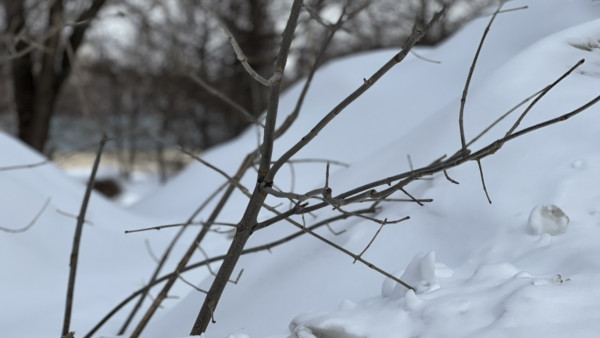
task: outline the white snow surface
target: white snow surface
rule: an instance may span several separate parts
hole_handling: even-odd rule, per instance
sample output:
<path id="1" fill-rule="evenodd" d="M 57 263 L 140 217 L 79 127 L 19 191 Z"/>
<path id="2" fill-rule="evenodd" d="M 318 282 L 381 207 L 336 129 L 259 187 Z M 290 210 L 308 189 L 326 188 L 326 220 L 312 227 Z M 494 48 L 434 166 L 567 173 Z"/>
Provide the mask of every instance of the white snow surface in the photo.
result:
<path id="1" fill-rule="evenodd" d="M 600 329 L 600 245 L 600 106 L 594 106 L 576 117 L 508 142 L 501 150 L 481 162 L 492 205 L 486 199 L 476 162 L 448 170 L 448 175 L 461 184 L 453 184 L 441 174 L 411 184 L 406 188 L 414 197 L 435 199 L 421 207 L 413 203 L 384 203 L 376 217 L 394 219 L 410 216 L 410 220 L 385 226 L 362 258 L 416 286 L 414 293 L 311 236 L 303 236 L 267 251 L 242 256 L 238 264 L 245 271 L 237 285 L 228 285 L 204 337 L 268 337 L 272 338 L 353 337 L 596 337 Z M 422 55 L 442 62 L 435 64 L 410 56 L 340 115 L 293 159 L 329 159 L 346 163 L 350 166 L 331 166 L 330 185 L 335 195 L 355 186 L 409 170 L 408 154 L 417 168 L 460 149 L 458 116 L 461 94 L 474 52 L 489 18 L 474 21 L 439 47 L 418 50 Z M 496 19 L 481 54 L 467 100 L 464 126 L 469 140 L 513 106 L 555 80 L 583 57 L 587 62 L 545 96 L 523 120 L 519 129 L 569 112 L 600 94 L 600 18 L 600 3 L 587 0 L 509 1 L 507 8 L 529 5 L 528 9 L 502 14 Z M 50 203 L 32 227 L 22 233 L 0 233 L 0 337 L 55 337 L 60 335 L 68 275 L 68 263 L 76 220 L 66 214 L 78 214 L 85 186 L 50 164 L 25 169 L 0 171 L 1 227 L 15 229 L 26 226 L 50 197 Z M 72 327 L 80 338 L 115 305 L 147 282 L 155 265 L 144 242 L 159 255 L 177 230 L 126 234 L 122 230 L 184 221 L 225 180 L 199 163 L 191 165 L 176 178 L 126 210 L 94 194 L 86 218 L 79 262 Z M 275 159 L 308 132 L 317 121 L 397 51 L 381 51 L 343 59 L 326 66 L 317 75 L 297 123 L 275 146 Z M 168 299 L 141 336 L 145 337 L 186 337 L 205 296 L 180 282 L 171 293 L 180 299 Z M 335 235 L 324 227 L 317 232 L 354 253 L 362 252 L 380 226 L 358 217 L 331 224 L 342 235 Z M 282 190 L 302 193 L 325 184 L 325 163 L 313 162 L 284 167 L 274 182 Z M 232 175 L 244 155 L 256 145 L 258 133 L 253 127 L 237 139 L 202 154 L 203 158 Z M 8 135 L 0 133 L 0 167 L 40 162 L 44 159 Z M 283 221 L 254 234 L 247 247 L 269 242 L 298 230 Z M 543 231 L 546 223 L 538 206 L 556 206 L 569 223 L 557 231 Z M 520 114 L 522 107 L 469 148 L 476 150 L 503 136 Z M 238 222 L 248 199 L 238 192 L 219 218 L 220 222 Z M 201 246 L 212 256 L 226 252 L 229 241 L 228 236 L 212 233 Z M 301 86 L 295 86 L 281 97 L 279 122 L 292 110 Z M 95 336 L 115 337 L 130 305 L 114 317 Z M 213 278 L 205 268 L 184 275 L 205 290 Z M 184 242 L 174 251 L 165 270 L 170 272 L 198 228 L 187 230 Z M 304 218 L 309 225 L 333 213 L 326 210 Z M 252 188 L 252 172 L 241 182 Z M 195 219 L 207 219 L 209 211 L 203 211 Z M 281 201 L 271 198 L 267 202 L 277 206 Z M 204 259 L 199 252 L 193 262 Z"/>

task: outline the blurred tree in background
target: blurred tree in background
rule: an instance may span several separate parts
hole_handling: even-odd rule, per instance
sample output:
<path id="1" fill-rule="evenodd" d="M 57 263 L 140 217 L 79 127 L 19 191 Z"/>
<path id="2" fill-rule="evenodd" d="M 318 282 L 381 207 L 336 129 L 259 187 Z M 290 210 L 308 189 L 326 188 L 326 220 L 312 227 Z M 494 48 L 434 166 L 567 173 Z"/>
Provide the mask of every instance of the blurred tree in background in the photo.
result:
<path id="1" fill-rule="evenodd" d="M 100 133 L 107 133 L 117 139 L 113 144 L 126 166 L 136 162 L 136 150 L 154 150 L 160 163 L 164 149 L 178 145 L 189 149 L 200 150 L 234 137 L 250 123 L 249 119 L 198 84 L 192 77 L 199 79 L 229 98 L 255 117 L 260 115 L 266 105 L 267 88 L 250 78 L 236 57 L 222 25 L 230 30 L 257 74 L 267 74 L 271 70 L 283 25 L 290 5 L 289 1 L 245 0 L 120 0 L 1 0 L 0 90 L 5 94 L 0 100 L 0 116 L 3 129 L 16 133 L 25 142 L 50 156 L 54 150 L 85 150 L 96 143 Z M 335 37 L 326 53 L 325 61 L 358 52 L 384 48 L 397 48 L 410 32 L 415 16 L 425 18 L 445 4 L 450 8 L 447 17 L 421 43 L 432 45 L 438 43 L 460 28 L 463 23 L 480 14 L 493 0 L 306 0 L 283 85 L 290 86 L 305 74 L 315 55 L 317 40 L 343 12 L 361 10 L 344 24 L 343 30 Z"/>

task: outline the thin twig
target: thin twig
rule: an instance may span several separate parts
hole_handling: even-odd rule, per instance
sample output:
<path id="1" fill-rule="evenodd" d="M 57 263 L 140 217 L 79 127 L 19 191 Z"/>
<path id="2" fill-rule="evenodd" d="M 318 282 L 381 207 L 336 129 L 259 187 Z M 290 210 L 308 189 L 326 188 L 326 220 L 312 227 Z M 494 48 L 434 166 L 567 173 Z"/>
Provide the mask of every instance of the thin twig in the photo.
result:
<path id="1" fill-rule="evenodd" d="M 334 108 L 312 128 L 310 132 L 306 135 L 279 158 L 271 168 L 265 180 L 267 182 L 272 182 L 278 170 L 294 155 L 303 148 L 340 113 L 365 92 L 370 88 L 386 73 L 392 68 L 403 60 L 415 44 L 421 39 L 434 23 L 438 21 L 446 12 L 445 6 L 440 12 L 437 12 L 427 25 L 422 28 L 415 26 L 411 34 L 408 38 L 400 52 L 398 53 L 387 62 L 358 88 L 341 102 Z"/>
<path id="2" fill-rule="evenodd" d="M 203 80 L 197 75 L 193 73 L 189 75 L 195 83 L 199 85 L 209 93 L 218 98 L 238 112 L 250 122 L 259 126 L 263 127 L 265 126 L 253 116 L 250 112 L 240 105 L 225 95 L 225 94 L 213 87 Z"/>
<path id="3" fill-rule="evenodd" d="M 504 136 L 508 136 L 513 133 L 527 114 L 544 96 L 558 84 L 567 77 L 575 70 L 582 65 L 585 61 L 585 59 L 581 59 L 573 66 L 569 70 L 563 74 L 556 80 L 551 84 L 542 90 L 542 91 L 531 103 L 524 111 L 519 117 L 513 125 L 507 132 Z"/>
<path id="4" fill-rule="evenodd" d="M 263 77 L 256 72 L 248 62 L 248 60 L 246 56 L 233 35 L 225 23 L 216 12 L 212 9 L 208 7 L 208 12 L 214 17 L 217 22 L 226 35 L 228 40 L 233 48 L 238 59 L 244 68 L 251 77 L 259 83 L 266 87 L 270 87 L 273 83 L 273 78 L 268 80 Z"/>
<path id="5" fill-rule="evenodd" d="M 190 286 L 195 289 L 195 290 L 205 294 L 207 293 L 207 291 L 198 287 L 192 283 L 188 281 L 179 274 L 177 277 L 186 284 Z M 208 264 L 207 265 L 208 267 Z"/>
<path id="6" fill-rule="evenodd" d="M 201 222 L 187 222 L 185 223 L 177 223 L 173 224 L 161 225 L 143 228 L 131 230 L 125 230 L 124 233 L 127 234 L 156 230 L 156 231 L 168 228 L 185 226 L 192 225 L 202 225 L 205 223 Z"/>
<path id="7" fill-rule="evenodd" d="M 26 231 L 36 224 L 36 223 L 39 218 L 43 213 L 49 204 L 52 198 L 48 197 L 42 207 L 37 213 L 31 221 L 25 227 L 17 229 L 6 228 L 4 227 L 0 227 L 0 231 L 4 231 L 10 233 L 21 233 Z"/>
<path id="8" fill-rule="evenodd" d="M 18 165 L 10 166 L 0 167 L 0 171 L 20 170 L 21 169 L 32 168 L 44 165 L 49 163 L 51 161 L 46 160 L 39 162 L 30 164 Z"/>
<path id="9" fill-rule="evenodd" d="M 412 286 L 406 283 L 398 278 L 378 267 L 372 263 L 355 254 L 322 236 L 319 235 L 312 230 L 297 223 L 298 222 L 293 222 L 294 225 L 302 230 L 307 233 L 341 252 L 353 258 L 355 262 L 358 261 L 370 268 L 387 277 L 393 280 L 407 288 L 411 290 L 416 290 Z"/>
<path id="10" fill-rule="evenodd" d="M 474 71 L 481 51 L 485 40 L 494 21 L 496 17 L 499 13 L 504 3 L 504 0 L 502 0 L 499 5 L 497 9 L 493 14 L 488 24 L 485 29 L 482 37 L 480 40 L 479 44 L 472 62 L 469 71 L 460 102 L 459 120 L 459 124 L 461 143 L 463 151 L 467 149 L 467 146 L 464 128 L 464 124 L 463 120 L 464 116 L 464 111 L 466 103 L 469 88 Z"/>
<path id="11" fill-rule="evenodd" d="M 206 253 L 200 245 L 198 245 L 197 248 L 202 254 L 206 261 L 207 259 L 208 261 L 209 257 L 207 253 Z M 206 266 L 209 272 L 212 276 L 216 276 L 216 274 L 212 269 L 209 263 L 205 265 Z"/>
<path id="12" fill-rule="evenodd" d="M 65 311 L 62 332 L 62 336 L 67 335 L 70 331 L 70 325 L 76 276 L 79 250 L 82 232 L 86 213 L 93 186 L 103 150 L 106 143 L 109 139 L 105 134 L 101 140 L 90 176 L 83 199 L 80 212 L 77 221 L 70 260 L 70 270 L 67 290 Z"/>
<path id="13" fill-rule="evenodd" d="M 538 95 L 544 91 L 548 87 L 547 85 L 544 89 L 540 90 L 524 99 L 498 118 L 492 123 L 483 130 L 475 137 L 467 143 L 467 148 L 469 147 L 482 137 L 487 134 L 490 130 L 507 117 L 515 111 L 520 107 Z"/>
<path id="14" fill-rule="evenodd" d="M 240 180 L 249 167 L 250 167 L 255 154 L 251 153 L 245 157 L 233 178 L 229 182 L 227 188 L 200 231 L 196 236 L 176 266 L 175 271 L 183 272 L 196 250 L 196 248 L 201 242 L 220 213 L 223 209 L 236 187 L 235 182 Z M 138 323 L 131 335 L 132 338 L 139 337 L 146 326 L 159 307 L 161 302 L 167 297 L 168 293 L 176 281 L 176 275 L 171 275 L 157 296 L 157 300 L 153 302 L 147 310 L 143 317 Z"/>
<path id="15" fill-rule="evenodd" d="M 77 219 L 78 217 L 78 216 L 59 209 L 55 209 L 55 211 L 59 214 L 70 218 Z M 95 224 L 93 222 L 88 220 L 84 220 L 84 224 L 93 225 Z"/>
<path id="16" fill-rule="evenodd" d="M 183 224 L 181 228 L 173 238 L 164 252 L 151 277 L 149 282 L 150 284 L 158 278 L 160 272 L 167 261 L 172 251 L 184 232 L 202 210 L 229 184 L 225 183 L 218 188 L 194 211 L 185 224 Z M 120 335 L 125 334 L 126 330 L 137 313 L 141 308 L 148 292 L 144 292 L 127 317 L 118 333 Z"/>
<path id="17" fill-rule="evenodd" d="M 262 189 L 267 193 L 276 197 L 299 201 L 303 201 L 308 199 L 317 197 L 322 194 L 322 193 L 325 188 L 318 188 L 310 191 L 304 194 L 300 194 L 289 192 L 283 192 L 270 187 L 266 187 Z"/>
<path id="18" fill-rule="evenodd" d="M 478 159 L 476 162 L 477 162 L 480 174 L 480 175 L 482 186 L 489 204 L 492 204 L 492 202 L 488 193 L 486 186 L 483 172 L 481 162 L 482 161 Z"/>
<path id="19" fill-rule="evenodd" d="M 346 232 L 346 229 L 343 229 L 339 231 L 335 231 L 331 226 L 331 225 L 327 223 L 326 226 L 327 228 L 333 235 L 338 236 Z"/>
<path id="20" fill-rule="evenodd" d="M 189 156 L 202 164 L 215 171 L 227 179 L 229 183 L 233 185 L 239 189 L 242 193 L 248 197 L 251 197 L 251 194 L 247 188 L 241 184 L 239 180 L 235 179 L 230 176 L 225 172 L 207 161 L 187 150 L 182 147 L 178 147 L 178 150 Z"/>
<path id="21" fill-rule="evenodd" d="M 413 50 L 411 50 L 411 54 L 420 59 L 427 62 L 437 64 L 441 64 L 442 62 L 438 60 L 435 60 L 427 58 L 422 55 L 418 53 Z"/>
<path id="22" fill-rule="evenodd" d="M 384 178 L 354 188 L 334 197 L 339 200 L 353 198 L 370 191 L 376 187 L 384 185 L 389 185 L 397 181 L 393 186 L 377 194 L 381 196 L 385 195 L 389 196 L 393 192 L 413 181 L 457 166 L 468 161 L 474 161 L 491 155 L 503 147 L 505 143 L 511 141 L 531 132 L 566 120 L 581 113 L 594 105 L 600 101 L 600 96 L 597 96 L 586 103 L 568 113 L 563 114 L 553 119 L 549 119 L 492 142 L 479 150 L 471 153 L 465 157 L 461 156 L 452 157 L 444 160 L 439 159 L 424 167 Z M 325 207 L 329 204 L 325 202 L 303 208 L 302 212 L 311 212 Z M 269 219 L 263 223 L 269 223 Z M 289 214 L 287 212 L 282 215 Z"/>
<path id="23" fill-rule="evenodd" d="M 359 253 L 358 258 L 362 257 L 365 252 L 370 248 L 372 244 L 383 228 L 387 223 L 382 223 L 374 235 L 364 249 Z M 353 264 L 356 263 L 357 259 L 355 259 L 353 263 Z"/>
<path id="24" fill-rule="evenodd" d="M 445 178 L 449 181 L 454 184 L 459 184 L 459 182 L 455 180 L 450 177 L 449 176 L 447 172 L 447 170 L 443 170 L 443 172 L 445 176 Z"/>
<path id="25" fill-rule="evenodd" d="M 412 195 L 409 193 L 403 188 L 399 189 L 406 195 L 410 198 L 410 200 L 416 203 L 421 206 L 425 206 L 424 205 L 421 201 L 417 199 Z"/>
<path id="26" fill-rule="evenodd" d="M 150 243 L 148 239 L 144 239 L 146 240 L 144 241 L 146 249 L 148 253 L 152 259 L 154 261 L 157 263 L 161 262 L 160 261 L 153 251 L 151 247 Z"/>
<path id="27" fill-rule="evenodd" d="M 90 338 L 111 318 L 131 301 L 139 296 L 147 293 L 152 287 L 165 281 L 178 276 L 178 273 L 173 272 L 155 279 L 147 285 L 133 293 L 118 304 L 93 327 L 83 338 Z M 275 241 L 243 250 L 242 255 L 264 251 L 269 251 L 276 247 L 284 244 L 307 233 L 304 231 L 299 231 Z M 224 259 L 227 255 L 222 255 L 188 265 L 179 272 L 181 273 L 196 269 L 204 266 L 210 263 L 220 261 Z M 345 219 L 349 216 L 343 215 L 338 215 L 319 222 L 307 228 L 310 230 L 314 230 L 320 227 L 336 221 Z M 369 208 L 355 211 L 355 213 L 373 213 L 372 209 Z"/>
<path id="28" fill-rule="evenodd" d="M 349 164 L 344 162 L 327 159 L 311 158 L 307 158 L 309 159 L 291 159 L 285 164 L 295 163 L 293 164 L 302 163 L 328 163 L 332 165 L 337 165 L 342 167 L 346 167 L 346 168 L 350 166 Z"/>
<path id="29" fill-rule="evenodd" d="M 409 167 L 411 171 L 414 170 L 414 165 L 413 167 L 412 159 L 410 154 L 407 154 L 407 159 L 409 166 Z"/>

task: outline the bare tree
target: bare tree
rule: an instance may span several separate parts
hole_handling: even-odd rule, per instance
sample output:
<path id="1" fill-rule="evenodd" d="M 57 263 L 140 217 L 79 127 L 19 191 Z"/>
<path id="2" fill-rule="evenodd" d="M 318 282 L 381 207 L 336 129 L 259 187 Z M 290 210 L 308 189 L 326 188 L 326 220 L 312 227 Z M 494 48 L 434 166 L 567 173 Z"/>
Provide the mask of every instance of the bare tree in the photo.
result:
<path id="1" fill-rule="evenodd" d="M 122 119 L 141 121 L 152 119 L 164 121 L 152 126 L 171 146 L 175 143 L 192 148 L 205 148 L 235 136 L 252 122 L 227 104 L 183 78 L 193 74 L 228 97 L 255 117 L 266 109 L 268 90 L 248 77 L 221 31 L 223 26 L 229 29 L 257 73 L 262 75 L 270 73 L 281 37 L 275 32 L 290 7 L 290 2 L 271 2 L 263 0 L 242 1 L 186 0 L 178 2 L 152 1 L 124 1 L 120 2 L 57 0 L 16 1 L 4 0 L 7 20 L 5 35 L 10 53 L 0 56 L 0 61 L 10 61 L 13 102 L 2 110 L 17 111 L 19 137 L 36 149 L 51 153 L 46 143 L 51 136 L 50 119 L 57 113 L 80 118 L 82 107 L 77 102 L 77 88 L 84 86 L 93 97 L 87 109 L 97 122 L 98 138 L 104 131 L 114 135 L 126 126 L 105 120 L 114 113 L 114 107 L 101 100 L 110 95 L 122 109 L 119 113 Z M 331 42 L 322 62 L 355 52 L 380 48 L 396 47 L 410 34 L 413 15 L 425 18 L 446 4 L 450 14 L 418 43 L 435 44 L 456 30 L 465 20 L 481 13 L 483 6 L 495 0 L 408 0 L 400 2 L 391 0 L 313 0 L 303 2 L 306 9 L 299 18 L 297 35 L 289 54 L 290 66 L 282 84 L 283 89 L 305 76 L 318 47 L 315 42 L 335 15 L 342 10 L 364 9 L 344 22 L 344 27 Z M 133 42 L 123 46 L 107 37 L 88 28 L 103 7 L 110 14 L 101 20 L 118 17 L 135 29 Z M 74 66 L 85 34 L 95 56 L 83 65 Z M 171 96 L 174 102 L 187 102 L 172 109 L 157 109 L 154 102 L 142 98 L 146 96 L 153 98 Z M 138 133 L 122 145 L 135 143 L 140 147 L 148 147 L 149 133 Z M 140 83 L 145 87 L 135 106 L 126 101 L 138 94 Z M 83 74 L 77 82 L 68 81 L 72 72 Z M 189 125 L 171 122 L 191 118 L 195 130 Z M 169 82 L 168 89 L 162 81 L 167 76 L 181 79 Z M 109 87 L 102 81 L 112 81 Z M 136 80 L 136 87 L 129 84 Z M 187 95 L 194 90 L 195 96 Z"/>
<path id="2" fill-rule="evenodd" d="M 54 107 L 59 93 L 71 71 L 72 63 L 71 58 L 81 45 L 85 34 L 91 23 L 107 0 L 93 0 L 89 7 L 77 14 L 73 13 L 74 21 L 68 21 L 66 8 L 68 4 L 61 0 L 36 2 L 28 9 L 25 1 L 4 0 L 4 5 L 8 21 L 7 30 L 13 38 L 9 47 L 12 49 L 10 54 L 15 105 L 18 116 L 18 124 L 19 136 L 22 140 L 37 150 L 42 151 L 48 138 L 50 120 L 55 111 Z M 38 22 L 45 20 L 39 36 L 35 37 L 33 28 L 28 25 L 33 20 Z"/>

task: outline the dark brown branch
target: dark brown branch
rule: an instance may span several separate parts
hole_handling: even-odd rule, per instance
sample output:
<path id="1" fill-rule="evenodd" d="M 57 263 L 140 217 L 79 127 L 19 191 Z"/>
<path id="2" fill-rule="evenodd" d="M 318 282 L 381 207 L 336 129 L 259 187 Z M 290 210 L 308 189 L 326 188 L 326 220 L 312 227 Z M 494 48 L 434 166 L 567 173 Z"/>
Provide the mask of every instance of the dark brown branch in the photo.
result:
<path id="1" fill-rule="evenodd" d="M 191 225 L 202 225 L 205 223 L 201 222 L 195 222 L 189 223 L 185 222 L 187 223 L 180 223 L 161 225 L 143 228 L 131 230 L 125 230 L 124 232 L 127 234 L 149 231 L 154 230 L 158 231 L 162 229 L 170 228 L 175 227 L 179 227 Z"/>
<path id="2" fill-rule="evenodd" d="M 370 248 L 372 244 L 383 228 L 386 224 L 387 223 L 382 223 L 374 235 L 366 246 L 359 254 L 357 257 L 362 257 L 363 254 Z M 355 259 L 353 263 L 356 263 L 357 260 Z"/>
<path id="3" fill-rule="evenodd" d="M 171 242 L 164 252 L 160 261 L 157 265 L 149 281 L 150 284 L 158 278 L 160 272 L 164 266 L 172 251 L 176 244 L 179 240 L 188 226 L 192 224 L 197 215 L 210 203 L 227 184 L 227 182 L 214 191 L 192 214 L 171 241 Z M 141 307 L 148 293 L 144 292 L 131 311 L 118 333 L 120 335 L 124 334 L 133 319 Z"/>
<path id="4" fill-rule="evenodd" d="M 480 160 L 475 161 L 477 162 L 479 170 L 482 186 L 489 204 L 492 204 L 485 182 L 482 166 Z"/>
<path id="5" fill-rule="evenodd" d="M 445 176 L 445 178 L 449 181 L 454 184 L 459 184 L 459 182 L 449 177 L 448 172 L 447 174 L 447 170 L 444 170 L 443 172 Z"/>
<path id="6" fill-rule="evenodd" d="M 173 272 L 158 278 L 156 278 L 147 285 L 133 293 L 118 304 L 93 327 L 84 337 L 86 338 L 90 338 L 113 316 L 131 301 L 139 296 L 147 293 L 152 287 L 165 281 L 178 276 L 178 273 Z M 290 241 L 305 234 L 305 231 L 299 231 L 275 241 L 243 250 L 242 255 L 264 251 L 269 251 L 274 248 Z M 219 261 L 225 259 L 226 255 L 222 255 L 204 260 L 187 266 L 179 272 L 182 273 L 205 266 L 207 264 Z M 338 215 L 319 222 L 307 228 L 313 230 L 336 221 L 347 219 L 350 216 L 342 215 Z M 375 211 L 371 208 L 355 210 L 354 213 L 371 213 Z"/>
<path id="7" fill-rule="evenodd" d="M 450 169 L 468 161 L 474 161 L 488 156 L 493 154 L 500 149 L 507 142 L 534 131 L 566 120 L 586 110 L 600 101 L 600 95 L 572 111 L 552 119 L 547 120 L 504 137 L 493 142 L 475 152 L 473 152 L 466 156 L 454 156 L 447 159 L 440 159 L 425 167 L 374 181 L 352 189 L 341 194 L 335 197 L 337 199 L 343 199 L 352 198 L 379 186 L 393 184 L 393 182 L 400 181 L 389 188 L 377 194 L 378 197 L 387 196 L 403 187 L 414 180 L 437 173 L 441 171 Z M 324 202 L 311 206 L 305 207 L 302 212 L 311 212 L 327 206 L 328 204 Z M 285 212 L 283 215 L 291 215 L 292 213 Z M 268 224 L 270 220 L 262 222 Z"/>
<path id="8" fill-rule="evenodd" d="M 416 290 L 412 287 L 398 278 L 378 267 L 372 263 L 363 259 L 360 255 L 356 255 L 348 250 L 325 238 L 319 235 L 310 229 L 296 222 L 292 222 L 292 224 L 314 237 L 334 248 L 353 258 L 355 262 L 358 261 L 362 263 L 368 267 L 389 278 L 393 280 L 407 288 L 411 290 Z"/>
<path id="9" fill-rule="evenodd" d="M 90 176 L 83 199 L 80 212 L 77 221 L 70 260 L 69 264 L 70 268 L 69 278 L 66 299 L 66 304 L 62 332 L 63 337 L 70 332 L 70 325 L 76 276 L 79 250 L 82 232 L 85 219 L 85 216 L 93 187 L 97 171 L 103 151 L 105 145 L 108 140 L 108 136 L 104 135 L 101 140 Z"/>
<path id="10" fill-rule="evenodd" d="M 460 103 L 459 120 L 459 124 L 461 143 L 463 151 L 467 149 L 467 146 L 464 128 L 463 117 L 464 119 L 464 110 L 467 98 L 469 88 L 471 81 L 479 56 L 488 33 L 496 17 L 499 13 L 504 2 L 505 1 L 501 1 L 499 6 L 492 16 L 488 24 L 485 29 L 482 37 L 480 41 L 471 65 L 463 91 Z"/>
<path id="11" fill-rule="evenodd" d="M 203 239 L 229 199 L 236 187 L 235 182 L 238 182 L 246 171 L 250 166 L 253 158 L 253 154 L 249 154 L 244 160 L 233 178 L 229 181 L 229 185 L 217 205 L 213 210 L 210 216 L 185 253 L 178 263 L 175 272 L 183 272 L 186 266 L 191 258 L 197 247 Z M 132 338 L 139 336 L 160 305 L 161 302 L 167 297 L 168 293 L 176 281 L 176 275 L 172 275 L 167 281 L 157 298 L 146 312 L 136 327 L 131 335 Z"/>
<path id="12" fill-rule="evenodd" d="M 268 107 L 266 116 L 263 139 L 263 144 L 260 149 L 259 167 L 257 177 L 257 183 L 227 253 L 227 257 L 223 262 L 212 284 L 193 325 L 190 335 L 198 335 L 203 333 L 211 322 L 214 311 L 229 280 L 246 243 L 251 235 L 256 224 L 258 215 L 263 206 L 267 195 L 261 188 L 265 186 L 272 186 L 272 180 L 267 182 L 266 177 L 270 169 L 273 150 L 274 135 L 281 87 L 281 80 L 287 60 L 290 47 L 296 28 L 302 4 L 302 0 L 294 0 L 283 34 L 279 52 L 276 59 L 272 79 L 276 79 L 270 87 Z"/>
<path id="13" fill-rule="evenodd" d="M 438 21 L 445 13 L 445 8 L 435 15 L 425 27 L 418 27 L 416 24 L 411 34 L 405 43 L 401 51 L 394 56 L 358 88 L 341 102 L 313 127 L 310 132 L 306 135 L 279 158 L 272 167 L 264 181 L 271 182 L 280 168 L 294 155 L 303 148 L 340 113 L 365 92 L 370 88 L 386 73 L 392 68 L 403 60 L 410 51 L 411 48 L 421 39 L 434 23 Z"/>
<path id="14" fill-rule="evenodd" d="M 572 67 L 551 84 L 542 90 L 542 91 L 531 103 L 524 111 L 513 125 L 507 132 L 504 136 L 508 136 L 511 134 L 517 129 L 521 122 L 527 114 L 543 97 L 559 83 L 567 77 L 576 69 L 582 65 L 585 61 L 585 59 L 581 59 Z"/>

